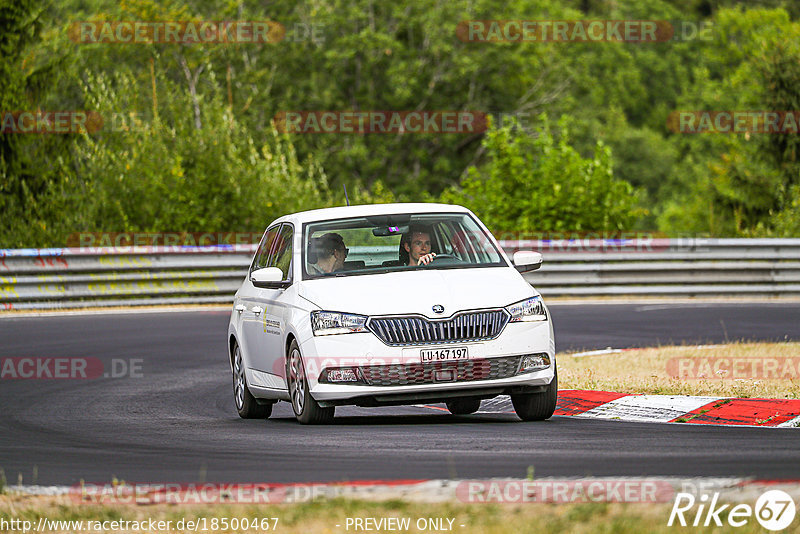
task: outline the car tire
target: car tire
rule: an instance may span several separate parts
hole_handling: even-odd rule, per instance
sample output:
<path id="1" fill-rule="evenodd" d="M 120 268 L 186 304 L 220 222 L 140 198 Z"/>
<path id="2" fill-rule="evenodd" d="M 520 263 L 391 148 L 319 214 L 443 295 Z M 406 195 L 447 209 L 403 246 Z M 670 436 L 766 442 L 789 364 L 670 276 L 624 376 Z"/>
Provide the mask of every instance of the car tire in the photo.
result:
<path id="1" fill-rule="evenodd" d="M 310 394 L 303 361 L 297 342 L 293 340 L 288 350 L 286 375 L 291 404 L 297 420 L 302 424 L 324 424 L 329 423 L 333 420 L 335 413 L 335 407 L 320 407 Z"/>
<path id="2" fill-rule="evenodd" d="M 449 411 L 454 415 L 467 415 L 475 413 L 480 407 L 481 403 L 481 399 L 473 399 L 468 398 L 464 399 L 456 399 L 446 402 L 446 405 Z"/>
<path id="3" fill-rule="evenodd" d="M 554 377 L 544 392 L 525 394 L 511 394 L 512 403 L 516 413 L 523 421 L 542 421 L 550 418 L 553 414 L 556 408 L 558 387 L 557 372 L 554 367 Z"/>
<path id="4" fill-rule="evenodd" d="M 246 419 L 266 419 L 271 415 L 272 409 L 272 404 L 260 404 L 251 393 L 247 385 L 245 371 L 241 351 L 237 342 L 233 349 L 233 385 L 235 406 L 240 417 Z"/>

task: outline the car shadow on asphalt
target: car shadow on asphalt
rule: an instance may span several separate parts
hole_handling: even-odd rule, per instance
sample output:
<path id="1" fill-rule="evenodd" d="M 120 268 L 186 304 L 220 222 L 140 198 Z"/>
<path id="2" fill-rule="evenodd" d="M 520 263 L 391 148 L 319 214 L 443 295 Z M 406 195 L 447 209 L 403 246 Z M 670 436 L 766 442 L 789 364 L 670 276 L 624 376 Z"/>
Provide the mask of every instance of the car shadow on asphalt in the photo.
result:
<path id="1" fill-rule="evenodd" d="M 524 423 L 514 415 L 496 414 L 458 416 L 454 415 L 434 414 L 429 415 L 419 414 L 397 415 L 379 415 L 336 416 L 328 426 L 379 426 L 434 425 L 459 425 Z M 267 422 L 277 424 L 298 424 L 293 417 L 270 417 Z"/>

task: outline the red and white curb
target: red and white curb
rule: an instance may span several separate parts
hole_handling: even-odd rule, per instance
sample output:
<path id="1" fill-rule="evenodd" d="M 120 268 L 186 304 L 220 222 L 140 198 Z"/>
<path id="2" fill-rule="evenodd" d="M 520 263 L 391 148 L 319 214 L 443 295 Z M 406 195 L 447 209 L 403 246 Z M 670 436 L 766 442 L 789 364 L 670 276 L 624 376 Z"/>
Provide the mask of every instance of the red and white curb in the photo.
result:
<path id="1" fill-rule="evenodd" d="M 637 422 L 681 423 L 694 424 L 751 426 L 777 428 L 800 428 L 800 399 L 770 399 L 699 396 L 626 394 L 613 392 L 582 390 L 560 390 L 555 415 L 576 417 Z M 509 396 L 500 396 L 483 402 L 478 414 L 514 413 Z M 432 406 L 425 406 L 441 410 L 446 409 Z"/>
<path id="2" fill-rule="evenodd" d="M 610 392 L 578 390 L 565 390 L 560 392 L 556 414 L 602 419 L 615 419 L 628 421 L 722 425 L 740 425 L 770 427 L 800 427 L 800 399 L 769 399 L 666 395 L 632 395 Z"/>

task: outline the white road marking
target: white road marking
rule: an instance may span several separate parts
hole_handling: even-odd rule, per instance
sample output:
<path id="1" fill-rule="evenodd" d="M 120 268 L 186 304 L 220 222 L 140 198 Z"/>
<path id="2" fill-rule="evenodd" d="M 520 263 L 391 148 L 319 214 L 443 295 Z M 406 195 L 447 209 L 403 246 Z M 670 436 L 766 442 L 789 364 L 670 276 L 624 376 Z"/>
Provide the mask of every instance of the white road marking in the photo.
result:
<path id="1" fill-rule="evenodd" d="M 705 405 L 721 399 L 720 397 L 678 396 L 658 395 L 632 395 L 613 400 L 581 414 L 576 414 L 576 417 L 581 417 L 607 419 L 617 419 L 629 421 L 662 422 L 667 422 L 686 414 Z"/>
<path id="2" fill-rule="evenodd" d="M 778 425 L 776 426 L 778 427 L 800 427 L 800 416 L 799 416 Z"/>

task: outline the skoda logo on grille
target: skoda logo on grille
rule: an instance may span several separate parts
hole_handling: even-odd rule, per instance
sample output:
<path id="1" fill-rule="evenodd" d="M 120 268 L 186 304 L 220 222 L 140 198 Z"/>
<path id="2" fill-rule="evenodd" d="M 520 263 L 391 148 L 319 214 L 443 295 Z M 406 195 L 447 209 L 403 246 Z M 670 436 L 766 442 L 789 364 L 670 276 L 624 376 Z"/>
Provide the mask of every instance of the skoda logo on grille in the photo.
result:
<path id="1" fill-rule="evenodd" d="M 441 305 L 437 304 L 432 306 L 432 311 L 438 314 L 442 314 L 444 311 L 444 307 Z"/>

